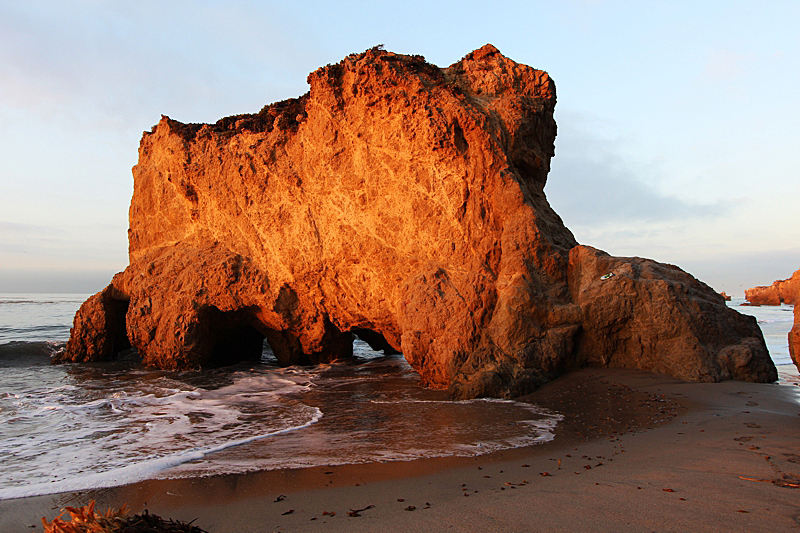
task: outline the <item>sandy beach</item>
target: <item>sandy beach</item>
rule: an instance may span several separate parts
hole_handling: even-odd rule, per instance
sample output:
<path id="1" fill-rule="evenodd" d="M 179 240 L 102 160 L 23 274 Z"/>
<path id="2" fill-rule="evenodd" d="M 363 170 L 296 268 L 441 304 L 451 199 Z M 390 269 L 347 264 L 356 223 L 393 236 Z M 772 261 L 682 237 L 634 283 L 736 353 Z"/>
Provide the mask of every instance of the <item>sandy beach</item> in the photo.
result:
<path id="1" fill-rule="evenodd" d="M 98 510 L 127 503 L 135 513 L 146 509 L 161 516 L 191 522 L 210 532 L 399 531 L 528 532 L 537 531 L 780 532 L 800 530 L 800 388 L 792 384 L 756 384 L 734 381 L 712 384 L 685 383 L 662 375 L 611 369 L 588 369 L 560 378 L 524 399 L 565 414 L 552 443 L 468 459 L 442 459 L 277 471 L 194 479 L 149 481 L 116 488 L 0 501 L 0 532 L 41 531 L 40 517 L 54 518 L 62 507 L 96 500 Z"/>

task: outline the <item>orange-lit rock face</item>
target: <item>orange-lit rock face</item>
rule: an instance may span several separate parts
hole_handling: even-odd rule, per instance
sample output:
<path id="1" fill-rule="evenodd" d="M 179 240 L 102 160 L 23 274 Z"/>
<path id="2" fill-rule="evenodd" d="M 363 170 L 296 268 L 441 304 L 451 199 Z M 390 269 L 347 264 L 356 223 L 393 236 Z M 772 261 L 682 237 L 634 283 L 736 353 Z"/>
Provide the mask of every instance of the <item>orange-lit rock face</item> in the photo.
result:
<path id="1" fill-rule="evenodd" d="M 182 124 L 164 117 L 141 141 L 130 213 L 130 266 L 80 310 L 63 360 L 91 360 L 111 357 L 126 337 L 150 365 L 178 369 L 258 357 L 265 336 L 283 364 L 323 362 L 350 355 L 353 331 L 377 347 L 400 350 L 429 386 L 449 388 L 456 397 L 519 395 L 569 370 L 592 363 L 657 370 L 693 380 L 774 380 L 774 370 L 755 321 L 726 308 L 721 297 L 677 268 L 646 262 L 648 275 L 641 274 L 643 260 L 614 258 L 578 244 L 544 197 L 543 189 L 553 154 L 555 86 L 546 73 L 508 60 L 489 44 L 444 70 L 418 58 L 373 49 L 311 73 L 309 94 L 264 108 L 259 114 L 225 118 L 213 125 Z M 620 271 L 613 279 L 598 279 L 612 267 Z M 720 327 L 694 327 L 699 322 Z"/>
<path id="2" fill-rule="evenodd" d="M 782 303 L 791 304 L 795 304 L 800 296 L 800 270 L 798 270 L 788 279 L 775 281 L 771 286 L 759 286 L 745 290 L 745 297 L 750 303 L 760 305 L 779 305 Z"/>

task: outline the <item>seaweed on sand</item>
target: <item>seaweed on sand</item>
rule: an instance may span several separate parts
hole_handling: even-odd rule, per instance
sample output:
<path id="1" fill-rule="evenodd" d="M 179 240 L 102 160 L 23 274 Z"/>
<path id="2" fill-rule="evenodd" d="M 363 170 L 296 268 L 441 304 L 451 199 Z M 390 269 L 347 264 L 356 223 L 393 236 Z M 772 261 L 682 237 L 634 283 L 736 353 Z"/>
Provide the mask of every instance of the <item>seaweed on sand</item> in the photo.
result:
<path id="1" fill-rule="evenodd" d="M 94 512 L 95 501 L 93 499 L 87 506 L 76 508 L 67 506 L 61 514 L 49 522 L 43 516 L 44 533 L 208 533 L 196 526 L 178 521 L 166 520 L 145 510 L 142 514 L 125 517 L 129 511 L 126 504 L 118 510 L 110 508 L 102 515 Z M 70 520 L 66 521 L 61 518 L 67 511 L 70 515 Z"/>

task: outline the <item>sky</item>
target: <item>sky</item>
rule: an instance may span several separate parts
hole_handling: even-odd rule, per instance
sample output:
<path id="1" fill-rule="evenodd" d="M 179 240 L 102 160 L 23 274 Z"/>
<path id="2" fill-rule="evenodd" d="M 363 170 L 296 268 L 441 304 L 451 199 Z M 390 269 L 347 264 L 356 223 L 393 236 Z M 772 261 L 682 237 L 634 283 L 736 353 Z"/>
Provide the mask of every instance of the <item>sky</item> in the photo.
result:
<path id="1" fill-rule="evenodd" d="M 443 68 L 489 42 L 513 60 L 547 71 L 556 82 L 558 139 L 545 194 L 579 241 L 619 256 L 640 256 L 678 265 L 717 290 L 740 296 L 746 288 L 789 277 L 800 265 L 800 226 L 793 217 L 800 194 L 800 97 L 800 41 L 796 31 L 800 2 L 672 1 L 494 1 L 318 2 L 224 1 L 0 0 L 0 292 L 99 292 L 127 263 L 127 216 L 139 140 L 164 114 L 183 122 L 213 122 L 225 116 L 259 111 L 264 105 L 306 93 L 308 72 L 381 43 L 393 52 L 422 55 Z"/>

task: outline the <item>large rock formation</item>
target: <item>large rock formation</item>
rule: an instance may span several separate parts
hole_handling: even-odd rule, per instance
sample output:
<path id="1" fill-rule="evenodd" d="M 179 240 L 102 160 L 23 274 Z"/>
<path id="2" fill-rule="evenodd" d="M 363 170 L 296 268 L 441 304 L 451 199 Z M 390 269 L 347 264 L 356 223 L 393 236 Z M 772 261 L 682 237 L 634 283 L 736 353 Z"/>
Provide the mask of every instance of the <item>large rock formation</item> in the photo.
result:
<path id="1" fill-rule="evenodd" d="M 748 302 L 755 305 L 779 305 L 782 303 L 791 304 L 795 304 L 800 296 L 800 268 L 788 279 L 774 281 L 772 285 L 768 286 L 759 286 L 745 290 L 745 297 Z"/>
<path id="2" fill-rule="evenodd" d="M 147 364 L 165 368 L 187 368 L 259 357 L 265 336 L 281 364 L 324 362 L 351 355 L 353 332 L 377 347 L 400 350 L 429 387 L 449 388 L 455 397 L 520 395 L 567 371 L 588 365 L 647 369 L 697 381 L 732 379 L 771 381 L 777 377 L 755 320 L 727 308 L 721 296 L 678 268 L 639 258 L 617 258 L 578 243 L 546 200 L 543 190 L 554 151 L 556 88 L 547 73 L 513 62 L 489 44 L 443 70 L 418 57 L 372 49 L 311 73 L 307 95 L 266 107 L 256 114 L 229 117 L 212 124 L 183 124 L 165 117 L 141 141 L 130 210 L 129 267 L 79 310 L 63 360 L 84 361 L 106 359 L 131 344 Z"/>

